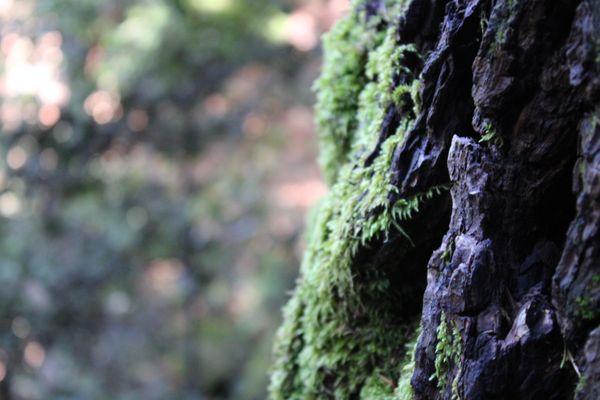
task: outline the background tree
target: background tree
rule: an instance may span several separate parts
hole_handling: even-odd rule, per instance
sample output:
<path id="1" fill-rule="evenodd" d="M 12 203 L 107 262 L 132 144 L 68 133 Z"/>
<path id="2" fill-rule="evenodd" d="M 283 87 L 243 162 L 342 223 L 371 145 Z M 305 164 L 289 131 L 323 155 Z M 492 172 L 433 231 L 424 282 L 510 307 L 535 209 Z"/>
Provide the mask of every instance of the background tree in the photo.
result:
<path id="1" fill-rule="evenodd" d="M 330 0 L 8 0 L 0 2 L 0 400 L 109 399 L 265 399 L 273 335 L 280 322 L 280 309 L 295 278 L 305 208 L 324 190 L 315 164 L 310 85 L 318 71 L 318 35 L 338 13 Z"/>

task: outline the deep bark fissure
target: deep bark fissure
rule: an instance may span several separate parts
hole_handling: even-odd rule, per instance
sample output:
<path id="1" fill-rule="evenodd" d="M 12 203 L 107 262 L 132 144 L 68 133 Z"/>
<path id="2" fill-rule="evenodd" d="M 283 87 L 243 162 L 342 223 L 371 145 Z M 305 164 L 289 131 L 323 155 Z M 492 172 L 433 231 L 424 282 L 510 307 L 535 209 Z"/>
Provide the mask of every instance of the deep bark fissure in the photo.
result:
<path id="1" fill-rule="evenodd" d="M 367 246 L 358 253 L 354 263 L 359 266 L 358 271 L 364 271 L 368 273 L 375 266 L 378 271 L 383 271 L 390 284 L 388 295 L 390 300 L 397 305 L 394 312 L 400 323 L 414 325 L 421 315 L 423 295 L 426 285 L 427 262 L 432 253 L 440 244 L 449 224 L 451 210 L 450 197 L 448 193 L 443 193 L 438 197 L 425 201 L 416 217 L 408 221 L 403 227 L 404 232 L 393 229 L 385 240 L 380 238 Z M 413 243 L 406 245 L 407 235 Z M 367 280 L 365 276 L 358 275 L 358 279 Z M 383 299 L 371 299 L 376 302 Z"/>

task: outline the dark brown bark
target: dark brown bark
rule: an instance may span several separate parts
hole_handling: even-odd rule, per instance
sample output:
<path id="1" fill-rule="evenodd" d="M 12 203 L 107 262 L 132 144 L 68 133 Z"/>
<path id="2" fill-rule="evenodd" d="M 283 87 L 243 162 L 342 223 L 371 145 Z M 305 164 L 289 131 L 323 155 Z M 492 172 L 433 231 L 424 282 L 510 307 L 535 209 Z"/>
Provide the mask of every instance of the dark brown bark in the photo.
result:
<path id="1" fill-rule="evenodd" d="M 412 380 L 416 399 L 449 399 L 456 395 L 463 399 L 567 399 L 575 396 L 580 399 L 600 399 L 600 233 L 600 152 L 598 51 L 600 44 L 600 5 L 598 1 L 501 0 L 439 1 L 413 0 L 399 26 L 400 43 L 415 43 L 423 53 L 430 51 L 422 70 L 422 110 L 412 131 L 396 153 L 393 162 L 394 180 L 402 195 L 412 194 L 448 180 L 452 182 L 452 212 L 450 225 L 440 245 L 429 261 L 422 317 L 422 333 L 416 351 L 416 367 Z M 436 347 L 441 316 L 460 333 L 459 361 L 443 372 L 446 377 L 444 386 L 435 377 Z"/>

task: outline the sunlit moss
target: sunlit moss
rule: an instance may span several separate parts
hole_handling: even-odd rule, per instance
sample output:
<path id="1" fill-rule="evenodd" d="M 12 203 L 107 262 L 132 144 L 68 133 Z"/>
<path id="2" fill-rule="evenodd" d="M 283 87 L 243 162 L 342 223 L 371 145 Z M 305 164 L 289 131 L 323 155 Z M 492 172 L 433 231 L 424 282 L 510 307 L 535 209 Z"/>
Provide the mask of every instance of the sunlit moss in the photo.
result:
<path id="1" fill-rule="evenodd" d="M 270 395 L 272 399 L 311 399 L 331 397 L 343 399 L 358 396 L 364 399 L 411 399 L 410 378 L 414 365 L 412 359 L 413 341 L 406 360 L 400 364 L 397 357 L 405 352 L 404 345 L 414 334 L 413 321 L 398 322 L 395 312 L 400 305 L 390 297 L 391 284 L 384 271 L 374 262 L 358 263 L 355 258 L 359 250 L 378 240 L 386 240 L 390 232 L 404 232 L 400 223 L 412 217 L 424 200 L 443 191 L 445 187 L 433 187 L 422 193 L 390 202 L 390 194 L 399 194 L 391 183 L 390 166 L 394 152 L 413 122 L 414 115 L 404 115 L 395 133 L 383 142 L 372 162 L 366 162 L 377 142 L 382 123 L 389 106 L 396 105 L 400 110 L 400 91 L 408 93 L 417 111 L 419 81 L 401 66 L 402 57 L 408 52 L 417 52 L 413 46 L 400 46 L 396 43 L 394 21 L 399 12 L 394 7 L 386 16 L 366 18 L 358 2 L 349 16 L 338 24 L 325 38 L 325 60 L 322 74 L 315 86 L 318 92 L 317 119 L 321 135 L 321 163 L 332 189 L 320 205 L 308 235 L 308 244 L 301 270 L 301 278 L 291 299 L 284 309 L 284 323 L 279 330 L 275 346 L 276 361 L 271 376 Z M 410 81 L 406 86 L 394 87 L 393 79 L 394 73 L 404 73 Z M 405 233 L 407 249 L 411 244 L 410 238 Z"/>
<path id="2" fill-rule="evenodd" d="M 368 55 L 383 39 L 383 35 L 373 27 L 379 21 L 373 18 L 368 21 L 365 14 L 356 10 L 343 19 L 328 33 L 323 37 L 324 56 L 323 69 L 320 77 L 316 82 L 314 87 L 317 92 L 316 119 L 320 136 L 320 163 L 327 181 L 333 184 L 341 166 L 346 162 L 352 143 L 357 124 L 358 98 L 367 81 L 365 74 L 365 67 Z"/>

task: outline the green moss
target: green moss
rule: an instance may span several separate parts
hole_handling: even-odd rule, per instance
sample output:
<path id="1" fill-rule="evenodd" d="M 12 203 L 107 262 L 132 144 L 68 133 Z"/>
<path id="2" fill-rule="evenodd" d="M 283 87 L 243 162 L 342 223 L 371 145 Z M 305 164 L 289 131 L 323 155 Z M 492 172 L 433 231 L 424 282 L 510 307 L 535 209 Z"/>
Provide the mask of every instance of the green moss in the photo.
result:
<path id="1" fill-rule="evenodd" d="M 392 95 L 392 99 L 395 105 L 399 108 L 401 107 L 404 100 L 406 94 L 409 94 L 412 101 L 414 114 L 417 116 L 420 110 L 421 98 L 420 100 L 421 81 L 415 80 L 409 85 L 400 85 L 394 89 Z M 404 51 L 414 51 L 412 47 L 407 47 Z"/>
<path id="2" fill-rule="evenodd" d="M 435 371 L 430 380 L 437 379 L 437 386 L 441 393 L 445 390 L 448 383 L 447 377 L 454 367 L 459 367 L 453 380 L 451 388 L 452 392 L 452 399 L 459 399 L 458 392 L 458 381 L 461 371 L 460 357 L 462 353 L 462 345 L 460 332 L 454 322 L 448 322 L 444 313 L 442 312 L 440 323 L 437 330 L 437 337 L 438 341 L 436 345 Z"/>
<path id="3" fill-rule="evenodd" d="M 316 119 L 320 136 L 320 155 L 319 160 L 326 179 L 330 184 L 335 182 L 339 168 L 346 162 L 357 123 L 356 115 L 358 110 L 358 97 L 366 83 L 365 68 L 368 53 L 381 42 L 382 36 L 372 25 L 379 21 L 373 20 L 367 22 L 365 15 L 357 11 L 351 13 L 337 24 L 329 33 L 325 34 L 323 39 L 324 55 L 323 69 L 320 77 L 316 82 L 314 87 L 317 92 Z"/>
<path id="4" fill-rule="evenodd" d="M 414 121 L 405 115 L 396 132 L 383 142 L 374 160 L 367 164 L 366 159 L 376 145 L 386 110 L 395 101 L 392 76 L 395 71 L 403 73 L 400 62 L 405 52 L 415 52 L 413 46 L 398 46 L 395 40 L 395 28 L 385 18 L 367 22 L 359 11 L 360 3 L 355 3 L 353 13 L 340 23 L 325 40 L 325 61 L 323 73 L 316 85 L 318 92 L 317 119 L 321 133 L 321 162 L 332 189 L 319 206 L 309 234 L 306 253 L 301 268 L 301 278 L 291 299 L 284 309 L 284 322 L 277 335 L 275 347 L 275 365 L 271 375 L 270 398 L 275 399 L 361 398 L 368 399 L 385 399 L 394 397 L 394 384 L 402 375 L 397 361 L 405 352 L 403 346 L 414 334 L 413 321 L 398 321 L 398 300 L 389 294 L 393 289 L 385 271 L 372 261 L 357 262 L 356 256 L 360 250 L 385 240 L 391 231 L 404 232 L 401 223 L 417 213 L 422 202 L 446 190 L 447 186 L 436 186 L 416 195 L 390 202 L 391 194 L 400 195 L 391 183 L 390 167 L 394 151 Z M 414 104 L 418 103 L 418 84 L 414 81 L 408 85 Z M 411 392 L 408 381 L 402 381 L 401 398 L 408 399 Z M 411 246 L 410 238 L 405 234 L 405 247 Z M 371 33 L 375 26 L 382 28 L 380 33 Z M 388 19 L 397 16 L 396 12 L 388 14 Z M 413 369 L 408 362 L 407 374 Z"/>
<path id="5" fill-rule="evenodd" d="M 394 383 L 391 379 L 386 377 L 382 374 L 375 374 L 368 378 L 360 393 L 360 398 L 363 399 L 394 400 L 395 400 L 394 391 Z"/>
<path id="6" fill-rule="evenodd" d="M 505 46 L 508 41 L 511 27 L 517 15 L 517 5 L 522 0 L 509 0 L 505 2 L 497 2 L 494 6 L 491 19 L 488 21 L 488 25 L 495 29 L 494 40 L 489 47 L 493 57 L 497 56 L 498 49 Z"/>
<path id="7" fill-rule="evenodd" d="M 587 283 L 584 291 L 587 295 L 578 296 L 575 300 L 575 308 L 574 312 L 575 316 L 583 320 L 590 321 L 597 319 L 600 315 L 600 311 L 597 306 L 597 304 L 591 293 L 596 293 L 600 288 L 600 274 L 593 274 Z"/>
<path id="8" fill-rule="evenodd" d="M 446 262 L 444 263 L 448 263 L 451 261 L 453 254 L 455 250 L 455 239 L 452 239 L 448 244 L 445 250 L 441 256 L 442 261 Z"/>
<path id="9" fill-rule="evenodd" d="M 485 14 L 483 12 L 480 18 L 480 32 L 482 36 L 484 35 L 487 29 L 487 27 L 489 23 L 489 17 Z"/>
<path id="10" fill-rule="evenodd" d="M 483 143 L 488 142 L 493 144 L 498 147 L 503 147 L 503 142 L 502 138 L 498 135 L 496 130 L 493 126 L 491 122 L 487 121 L 485 124 L 483 129 L 483 133 L 478 143 Z"/>
<path id="11" fill-rule="evenodd" d="M 400 370 L 400 377 L 398 381 L 397 386 L 394 392 L 395 399 L 400 400 L 413 400 L 413 390 L 410 382 L 415 368 L 415 352 L 421 330 L 419 328 L 415 334 L 414 338 L 406 345 L 406 354 Z"/>
<path id="12" fill-rule="evenodd" d="M 580 375 L 576 386 L 574 392 L 574 394 L 577 394 L 581 392 L 587 387 L 588 383 L 588 376 L 586 375 Z"/>
<path id="13" fill-rule="evenodd" d="M 486 122 L 484 126 L 483 133 L 479 141 L 479 143 L 490 141 L 496 137 L 497 135 L 495 130 L 490 122 Z"/>
<path id="14" fill-rule="evenodd" d="M 394 36 L 395 29 L 392 25 L 387 31 L 376 28 L 384 22 L 381 17 L 372 17 L 367 19 L 364 13 L 359 11 L 361 2 L 356 2 L 353 12 L 343 19 L 323 38 L 324 60 L 322 72 L 314 87 L 317 93 L 317 102 L 315 108 L 320 141 L 320 151 L 319 160 L 325 177 L 328 183 L 332 184 L 336 182 L 340 170 L 347 162 L 352 151 L 357 131 L 364 130 L 360 125 L 365 123 L 378 128 L 376 121 L 368 118 L 383 118 L 375 114 L 377 107 L 364 107 L 365 102 L 371 106 L 388 103 L 392 95 L 390 91 L 393 72 L 400 70 L 399 62 L 403 53 L 415 50 L 413 45 L 397 46 Z M 387 17 L 391 19 L 399 15 L 399 11 L 405 1 L 387 1 Z M 401 91 L 407 91 L 414 97 L 418 96 L 418 82 L 416 79 L 413 84 L 396 87 L 396 98 Z M 417 105 L 421 102 L 414 99 L 413 104 Z M 362 110 L 362 120 L 360 114 Z"/>
<path id="15" fill-rule="evenodd" d="M 369 377 L 361 392 L 360 399 L 366 399 L 389 400 L 412 400 L 414 395 L 411 384 L 411 380 L 415 366 L 415 355 L 416 347 L 421 331 L 419 327 L 413 335 L 413 337 L 405 346 L 405 355 L 398 369 L 399 375 L 398 381 L 394 382 L 389 378 L 384 376 L 383 372 L 376 373 Z"/>
<path id="16" fill-rule="evenodd" d="M 507 40 L 507 32 L 504 28 L 496 30 L 495 39 L 496 43 L 500 44 L 501 45 L 505 44 Z"/>
<path id="17" fill-rule="evenodd" d="M 575 299 L 576 307 L 575 312 L 575 316 L 580 318 L 584 320 L 593 320 L 600 316 L 600 310 L 595 306 L 594 302 L 590 297 L 580 296 Z"/>

